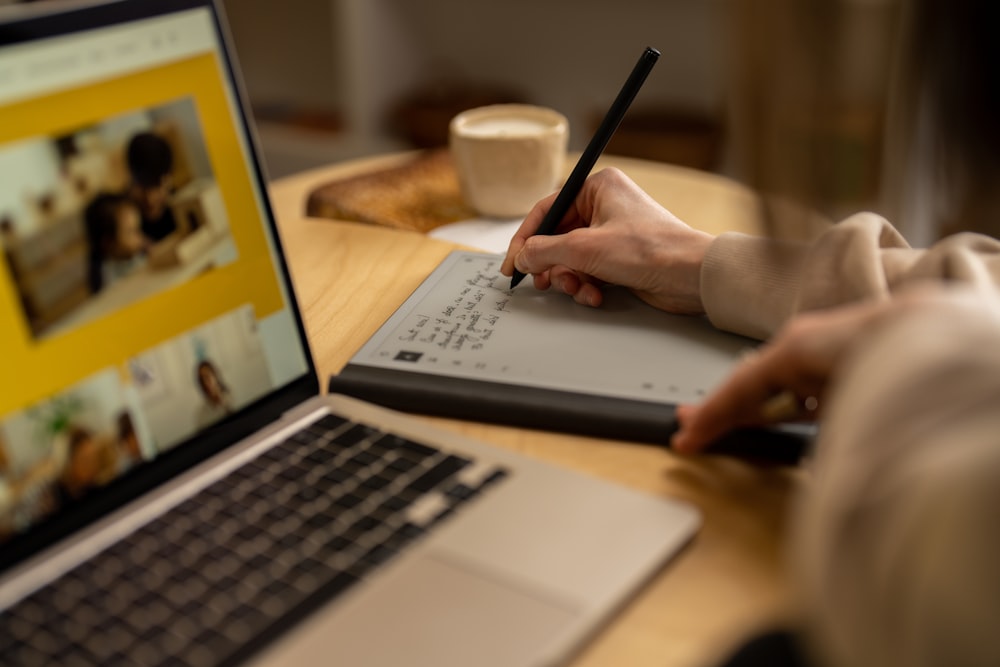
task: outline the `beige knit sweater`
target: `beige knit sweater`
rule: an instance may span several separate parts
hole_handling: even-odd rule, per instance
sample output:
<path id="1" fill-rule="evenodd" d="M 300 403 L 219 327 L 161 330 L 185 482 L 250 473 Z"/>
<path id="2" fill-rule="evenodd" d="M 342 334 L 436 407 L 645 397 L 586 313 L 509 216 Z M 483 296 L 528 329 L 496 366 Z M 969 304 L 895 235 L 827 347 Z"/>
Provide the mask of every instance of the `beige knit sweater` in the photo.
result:
<path id="1" fill-rule="evenodd" d="M 797 508 L 791 560 L 801 595 L 807 630 L 819 664 L 830 667 L 964 667 L 1000 665 L 1000 299 L 994 286 L 1000 284 L 1000 241 L 968 233 L 951 237 L 926 250 L 911 249 L 886 220 L 863 213 L 835 225 L 812 245 L 792 245 L 732 234 L 721 235 L 710 249 L 702 271 L 703 298 L 711 320 L 719 327 L 764 338 L 795 312 L 869 298 L 884 299 L 901 287 L 921 281 L 962 281 L 983 287 L 982 296 L 964 304 L 906 314 L 872 331 L 860 332 L 847 362 L 838 370 L 823 406 L 824 414 L 811 479 Z"/>
<path id="2" fill-rule="evenodd" d="M 896 289 L 923 281 L 960 281 L 983 285 L 1000 285 L 1000 241 L 977 234 L 960 234 L 949 237 L 927 250 L 910 248 L 904 239 L 886 220 L 874 214 L 862 213 L 833 225 L 812 244 L 785 242 L 733 233 L 722 234 L 715 239 L 706 255 L 701 272 L 701 290 L 703 302 L 710 320 L 719 328 L 762 339 L 766 338 L 794 313 L 862 300 L 887 298 Z"/>

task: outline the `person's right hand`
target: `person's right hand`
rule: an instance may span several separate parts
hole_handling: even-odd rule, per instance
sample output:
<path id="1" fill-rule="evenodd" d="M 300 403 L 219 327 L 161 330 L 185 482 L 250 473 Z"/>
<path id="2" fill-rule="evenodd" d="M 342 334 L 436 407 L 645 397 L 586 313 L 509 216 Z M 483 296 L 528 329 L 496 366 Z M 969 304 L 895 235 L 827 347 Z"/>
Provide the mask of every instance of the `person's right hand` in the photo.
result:
<path id="1" fill-rule="evenodd" d="M 602 301 L 601 284 L 614 284 L 626 287 L 644 301 L 665 311 L 682 314 L 700 314 L 704 312 L 700 294 L 700 271 L 705 252 L 713 239 L 711 235 L 691 228 L 661 206 L 619 170 L 609 167 L 588 178 L 576 200 L 553 236 L 533 235 L 556 198 L 555 193 L 536 204 L 511 240 L 501 271 L 505 275 L 512 275 L 514 268 L 533 276 L 535 288 L 544 290 L 551 286 L 568 294 L 581 304 L 598 307 Z"/>

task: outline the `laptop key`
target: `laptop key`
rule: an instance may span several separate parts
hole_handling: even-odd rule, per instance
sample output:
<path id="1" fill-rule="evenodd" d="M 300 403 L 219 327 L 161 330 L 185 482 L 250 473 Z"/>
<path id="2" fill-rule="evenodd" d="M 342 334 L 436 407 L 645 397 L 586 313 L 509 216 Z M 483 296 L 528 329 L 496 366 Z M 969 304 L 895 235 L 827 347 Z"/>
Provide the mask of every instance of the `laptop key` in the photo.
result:
<path id="1" fill-rule="evenodd" d="M 439 452 L 434 448 L 401 438 L 397 436 L 387 436 L 382 439 L 392 446 L 393 450 L 398 454 L 412 458 L 418 461 L 436 456 Z"/>
<path id="2" fill-rule="evenodd" d="M 357 424 L 344 432 L 340 434 L 330 442 L 331 445 L 337 445 L 345 449 L 353 446 L 367 439 L 371 438 L 379 432 L 376 429 L 362 424 Z"/>
<path id="3" fill-rule="evenodd" d="M 450 455 L 433 467 L 425 472 L 419 477 L 409 484 L 407 488 L 421 492 L 426 492 L 433 489 L 470 463 L 470 460 Z"/>
<path id="4" fill-rule="evenodd" d="M 366 467 L 380 459 L 377 455 L 367 450 L 363 449 L 347 459 L 347 464 L 353 464 L 359 467 Z"/>
<path id="5" fill-rule="evenodd" d="M 399 551 L 383 544 L 377 544 L 362 555 L 360 560 L 372 566 L 380 565 L 395 556 Z"/>
<path id="6" fill-rule="evenodd" d="M 496 470 L 487 477 L 483 482 L 480 488 L 483 488 L 487 486 L 498 482 L 502 480 L 507 477 L 508 473 L 506 469 L 501 469 Z"/>
<path id="7" fill-rule="evenodd" d="M 451 505 L 443 495 L 435 493 L 426 495 L 418 499 L 414 504 L 407 508 L 405 515 L 409 523 L 417 526 L 424 527 L 429 525 L 441 514 L 448 510 Z"/>
<path id="8" fill-rule="evenodd" d="M 339 484 L 351 478 L 350 473 L 338 467 L 335 467 L 321 475 L 317 483 L 332 486 Z"/>
<path id="9" fill-rule="evenodd" d="M 212 629 L 206 629 L 194 639 L 188 651 L 181 659 L 190 660 L 192 665 L 198 666 L 203 665 L 217 665 L 235 651 L 236 647 L 233 642 L 222 634 Z"/>
<path id="10" fill-rule="evenodd" d="M 348 530 L 355 530 L 363 532 L 368 532 L 376 529 L 383 525 L 383 523 L 378 517 L 368 514 L 360 517 L 353 522 L 348 528 Z"/>
<path id="11" fill-rule="evenodd" d="M 456 483 L 445 490 L 445 493 L 448 497 L 458 501 L 464 501 L 473 497 L 477 492 L 476 490 L 464 485 L 460 483 Z"/>
<path id="12" fill-rule="evenodd" d="M 315 450 L 303 458 L 303 463 L 307 463 L 311 466 L 319 467 L 327 464 L 338 456 L 339 452 L 332 447 L 322 447 Z"/>
<path id="13" fill-rule="evenodd" d="M 391 470 L 400 473 L 406 473 L 415 468 L 419 465 L 419 461 L 406 456 L 396 456 L 387 463 L 386 467 Z"/>
<path id="14" fill-rule="evenodd" d="M 329 433 L 338 429 L 344 425 L 349 423 L 347 419 L 331 414 L 327 414 L 309 426 L 308 429 L 315 431 L 320 431 Z"/>
<path id="15" fill-rule="evenodd" d="M 379 506 L 378 509 L 392 513 L 396 513 L 406 508 L 412 501 L 400 495 L 391 495 L 384 500 Z"/>
<path id="16" fill-rule="evenodd" d="M 407 521 L 401 525 L 392 532 L 385 540 L 385 544 L 400 551 L 406 545 L 423 535 L 426 531 L 421 527 Z"/>
<path id="17" fill-rule="evenodd" d="M 298 504 L 308 503 L 318 498 L 322 493 L 322 491 L 313 485 L 304 485 L 297 490 L 293 496 L 293 500 Z"/>
<path id="18" fill-rule="evenodd" d="M 334 501 L 334 505 L 343 509 L 349 510 L 359 505 L 364 499 L 363 497 L 351 492 L 347 492 L 337 497 Z"/>
<path id="19" fill-rule="evenodd" d="M 12 653 L 13 658 L 10 663 L 12 665 L 42 665 L 47 663 L 50 657 L 35 647 L 27 644 L 20 644 Z"/>
<path id="20" fill-rule="evenodd" d="M 379 474 L 375 474 L 368 477 L 361 481 L 360 486 L 372 492 L 378 491 L 388 486 L 393 482 L 393 478 Z"/>

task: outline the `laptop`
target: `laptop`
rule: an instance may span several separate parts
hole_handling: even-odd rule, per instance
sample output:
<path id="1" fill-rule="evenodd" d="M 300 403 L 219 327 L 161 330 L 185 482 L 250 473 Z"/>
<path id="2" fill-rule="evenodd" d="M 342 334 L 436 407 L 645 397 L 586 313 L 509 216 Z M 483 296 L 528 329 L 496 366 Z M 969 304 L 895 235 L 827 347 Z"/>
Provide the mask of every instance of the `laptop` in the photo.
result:
<path id="1" fill-rule="evenodd" d="M 683 503 L 654 498 L 433 428 L 412 417 L 344 396 L 322 395 L 273 219 L 220 9 L 210 0 L 119 0 L 108 3 L 43 3 L 6 7 L 0 13 L 0 347 L 5 351 L 0 396 L 0 664 L 283 665 L 549 665 L 564 662 L 697 532 L 699 514 Z"/>

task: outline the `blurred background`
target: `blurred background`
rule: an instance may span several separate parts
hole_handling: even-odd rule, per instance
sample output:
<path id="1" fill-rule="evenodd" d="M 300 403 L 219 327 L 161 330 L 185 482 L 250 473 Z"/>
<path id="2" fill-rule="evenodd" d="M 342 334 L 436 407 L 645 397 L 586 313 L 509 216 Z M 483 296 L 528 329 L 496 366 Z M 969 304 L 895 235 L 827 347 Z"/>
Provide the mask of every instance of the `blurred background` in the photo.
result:
<path id="1" fill-rule="evenodd" d="M 727 0 L 502 0 L 283 0 L 224 0 L 241 66 L 257 120 L 271 178 L 334 161 L 404 148 L 444 145 L 449 117 L 465 108 L 495 102 L 522 101 L 554 107 L 571 119 L 571 149 L 582 149 L 645 45 L 658 47 L 663 55 L 607 152 L 666 161 L 741 177 L 736 145 L 731 141 L 730 48 Z M 894 1 L 854 0 L 843 13 L 842 30 L 850 34 L 851 52 L 842 86 L 851 102 L 804 132 L 813 132 L 851 163 L 844 171 L 843 196 L 860 198 L 870 195 L 877 168 L 886 89 L 880 66 L 891 58 L 890 30 Z"/>
<path id="2" fill-rule="evenodd" d="M 748 156 L 761 155 L 761 145 L 788 141 L 828 157 L 822 175 L 824 201 L 834 201 L 830 213 L 877 207 L 889 70 L 894 51 L 894 22 L 901 0 L 842 0 L 832 3 L 779 0 L 545 0 L 226 0 L 222 0 L 254 113 L 269 175 L 272 179 L 338 161 L 400 150 L 446 145 L 449 118 L 465 108 L 500 102 L 526 102 L 554 107 L 570 118 L 570 150 L 582 150 L 645 45 L 657 47 L 663 55 L 606 152 L 613 154 L 657 160 L 719 173 L 747 182 L 770 166 L 752 163 Z M 798 13 L 830 29 L 821 39 L 837 38 L 836 71 L 824 70 L 813 34 L 781 18 Z M 782 68 L 793 71 L 798 57 L 813 59 L 804 75 L 813 89 L 787 93 L 757 85 Z M 774 142 L 764 126 L 745 127 L 752 114 L 742 107 L 755 93 L 771 112 L 785 105 L 781 137 Z M 803 100 L 829 83 L 836 91 L 837 104 L 825 106 L 820 113 Z M 803 7 L 837 5 L 835 22 Z M 770 50 L 769 60 L 753 60 L 753 50 Z"/>
<path id="3" fill-rule="evenodd" d="M 720 74 L 720 29 L 714 0 L 624 0 L 624 4 L 599 1 L 469 0 L 288 0 L 279 4 L 266 0 L 225 0 L 234 40 L 258 120 L 272 177 L 334 159 L 411 146 L 431 146 L 446 143 L 448 119 L 463 108 L 496 102 L 527 102 L 554 107 L 570 118 L 572 148 L 581 149 L 646 44 L 657 47 L 664 53 L 629 117 L 650 116 L 660 138 L 681 126 L 691 145 L 674 147 L 687 154 L 685 159 L 707 165 L 719 157 L 724 92 Z M 634 150 L 656 148 L 637 141 Z"/>

